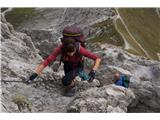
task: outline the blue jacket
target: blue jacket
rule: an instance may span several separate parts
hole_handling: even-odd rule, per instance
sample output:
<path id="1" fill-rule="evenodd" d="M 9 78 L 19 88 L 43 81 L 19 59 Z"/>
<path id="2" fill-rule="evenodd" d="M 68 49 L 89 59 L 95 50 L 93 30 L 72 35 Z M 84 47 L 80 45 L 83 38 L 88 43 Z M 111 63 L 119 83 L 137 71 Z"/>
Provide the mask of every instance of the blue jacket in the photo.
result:
<path id="1" fill-rule="evenodd" d="M 128 88 L 128 86 L 125 82 L 126 76 L 127 75 L 121 74 L 119 79 L 115 81 L 115 84 L 121 86 L 126 87 L 124 88 Z"/>

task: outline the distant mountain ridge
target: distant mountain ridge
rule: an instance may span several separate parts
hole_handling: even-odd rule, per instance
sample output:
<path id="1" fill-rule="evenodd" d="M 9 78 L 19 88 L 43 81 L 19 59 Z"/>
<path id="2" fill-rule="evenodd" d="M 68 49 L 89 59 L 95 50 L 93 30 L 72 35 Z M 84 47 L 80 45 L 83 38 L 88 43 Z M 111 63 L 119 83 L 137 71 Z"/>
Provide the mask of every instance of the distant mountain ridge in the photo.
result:
<path id="1" fill-rule="evenodd" d="M 118 30 L 123 34 L 125 38 L 128 42 L 130 44 L 131 48 L 128 48 L 128 50 L 147 57 L 151 59 L 160 60 L 160 55 L 159 57 L 160 51 L 160 19 L 158 9 L 154 8 L 131 8 L 127 9 L 121 8 L 119 9 L 117 9 L 118 14 L 120 19 L 120 21 L 117 20 L 117 24 L 119 28 Z M 122 24 L 123 26 L 119 25 Z"/>

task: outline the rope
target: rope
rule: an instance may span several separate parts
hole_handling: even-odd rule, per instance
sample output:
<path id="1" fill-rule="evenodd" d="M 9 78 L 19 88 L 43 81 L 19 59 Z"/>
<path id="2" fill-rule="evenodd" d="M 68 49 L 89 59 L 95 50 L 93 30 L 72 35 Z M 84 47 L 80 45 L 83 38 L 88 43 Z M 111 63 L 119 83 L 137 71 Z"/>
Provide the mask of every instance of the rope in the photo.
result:
<path id="1" fill-rule="evenodd" d="M 25 82 L 23 81 L 13 81 L 1 80 L 1 82 L 5 82 L 3 83 L 8 82 Z"/>
<path id="2" fill-rule="evenodd" d="M 21 80 L 17 81 L 10 81 L 6 80 L 2 80 L 0 81 L 5 83 L 8 82 L 21 82 L 26 83 L 26 81 L 19 81 Z M 55 80 L 46 80 L 42 81 L 32 81 L 32 83 L 41 82 L 53 82 Z"/>

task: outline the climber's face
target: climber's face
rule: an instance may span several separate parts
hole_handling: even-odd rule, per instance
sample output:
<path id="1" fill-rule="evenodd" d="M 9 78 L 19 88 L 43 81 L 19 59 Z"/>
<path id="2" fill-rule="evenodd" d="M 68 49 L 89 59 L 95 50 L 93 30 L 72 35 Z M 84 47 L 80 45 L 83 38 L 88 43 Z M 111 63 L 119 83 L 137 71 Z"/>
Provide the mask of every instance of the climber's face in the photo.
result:
<path id="1" fill-rule="evenodd" d="M 68 44 L 66 47 L 66 52 L 68 56 L 73 56 L 76 52 L 76 46 L 73 44 Z"/>
<path id="2" fill-rule="evenodd" d="M 67 55 L 72 56 L 75 54 L 76 50 L 72 52 L 67 52 Z"/>
<path id="3" fill-rule="evenodd" d="M 120 73 L 118 72 L 116 72 L 114 76 L 114 79 L 117 80 L 120 78 Z"/>

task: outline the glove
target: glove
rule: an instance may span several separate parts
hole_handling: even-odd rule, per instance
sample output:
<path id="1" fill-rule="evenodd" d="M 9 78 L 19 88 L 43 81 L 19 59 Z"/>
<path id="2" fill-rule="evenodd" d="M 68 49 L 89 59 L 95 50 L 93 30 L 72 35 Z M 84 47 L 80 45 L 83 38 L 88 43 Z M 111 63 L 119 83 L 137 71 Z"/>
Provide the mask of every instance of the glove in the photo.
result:
<path id="1" fill-rule="evenodd" d="M 90 70 L 92 71 L 88 74 L 89 78 L 88 82 L 92 82 L 94 80 L 96 71 L 94 70 Z"/>
<path id="2" fill-rule="evenodd" d="M 33 81 L 38 75 L 37 73 L 33 73 L 26 82 L 27 84 L 31 84 Z"/>

